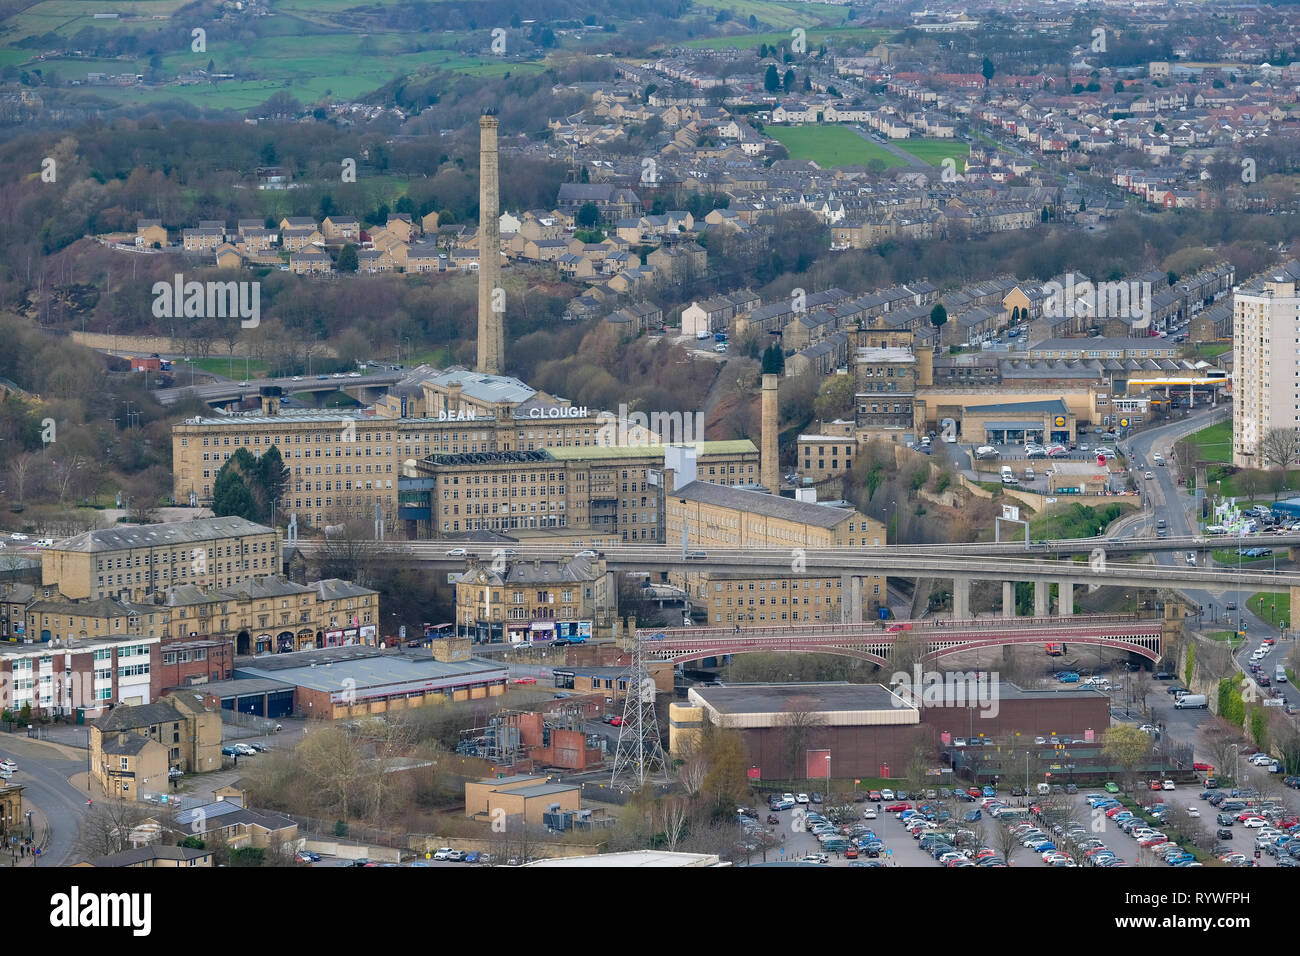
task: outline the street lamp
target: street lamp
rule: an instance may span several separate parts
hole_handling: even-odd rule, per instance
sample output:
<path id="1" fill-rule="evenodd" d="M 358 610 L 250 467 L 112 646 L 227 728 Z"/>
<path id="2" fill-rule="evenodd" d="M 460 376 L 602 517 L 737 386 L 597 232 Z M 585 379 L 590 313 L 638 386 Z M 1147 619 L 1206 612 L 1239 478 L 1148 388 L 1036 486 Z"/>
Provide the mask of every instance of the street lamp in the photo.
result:
<path id="1" fill-rule="evenodd" d="M 826 776 L 826 791 L 824 797 L 829 803 L 830 797 L 830 781 L 831 777 L 830 772 L 831 755 L 828 752 L 825 756 Z"/>

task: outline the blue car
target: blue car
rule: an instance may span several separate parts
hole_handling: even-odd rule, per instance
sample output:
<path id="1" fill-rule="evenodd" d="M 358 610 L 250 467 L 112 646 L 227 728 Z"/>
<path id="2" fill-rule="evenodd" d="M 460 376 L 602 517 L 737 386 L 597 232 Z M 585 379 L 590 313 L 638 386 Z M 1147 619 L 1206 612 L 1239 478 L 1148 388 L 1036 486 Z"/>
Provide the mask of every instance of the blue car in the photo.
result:
<path id="1" fill-rule="evenodd" d="M 984 797 L 992 797 L 996 796 L 996 789 L 992 786 L 984 786 L 982 789 L 982 793 Z"/>
<path id="2" fill-rule="evenodd" d="M 480 851 L 469 851 L 462 860 L 466 863 L 476 864 L 481 861 L 482 855 Z"/>

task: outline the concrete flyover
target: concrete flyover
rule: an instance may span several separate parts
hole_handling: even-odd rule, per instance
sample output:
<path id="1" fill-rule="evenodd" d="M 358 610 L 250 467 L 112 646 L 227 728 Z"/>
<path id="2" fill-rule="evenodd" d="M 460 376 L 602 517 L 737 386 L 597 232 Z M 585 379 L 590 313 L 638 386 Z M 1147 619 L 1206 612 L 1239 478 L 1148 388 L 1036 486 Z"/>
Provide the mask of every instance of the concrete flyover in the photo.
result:
<path id="1" fill-rule="evenodd" d="M 953 554 L 897 548 L 867 548 L 715 549 L 687 551 L 664 545 L 626 545 L 601 550 L 608 570 L 660 572 L 697 570 L 753 576 L 761 573 L 775 577 L 798 573 L 840 577 L 844 600 L 840 601 L 843 623 L 863 621 L 862 578 L 870 577 L 939 578 L 952 581 L 953 621 L 971 620 L 970 589 L 973 582 L 994 581 L 1002 583 L 1001 615 L 1008 620 L 1016 617 L 1015 584 L 1022 581 L 1034 584 L 1034 619 L 1052 615 L 1051 586 L 1057 585 L 1057 615 L 1068 618 L 1074 614 L 1074 588 L 1079 585 L 1168 590 L 1189 589 L 1288 590 L 1294 601 L 1300 603 L 1300 573 L 1138 564 L 1126 562 Z M 410 541 L 375 544 L 388 557 L 431 564 L 441 568 L 462 569 L 466 557 L 493 559 L 495 548 L 470 543 Z M 512 560 L 568 560 L 579 548 L 515 542 L 506 557 Z M 305 556 L 320 550 L 320 542 L 299 542 Z M 447 549 L 465 550 L 467 555 L 448 556 Z"/>
<path id="2" fill-rule="evenodd" d="M 922 621 L 903 629 L 890 630 L 877 624 L 810 624 L 802 622 L 766 627 L 697 627 L 637 630 L 645 657 L 674 663 L 740 653 L 812 652 L 854 657 L 885 665 L 898 638 L 925 642 L 925 660 L 934 660 L 955 653 L 986 648 L 1053 642 L 1104 646 L 1132 652 L 1154 662 L 1160 659 L 1163 618 L 1103 614 L 1060 618 L 1025 618 L 1014 620 L 991 618 L 936 623 Z"/>
<path id="3" fill-rule="evenodd" d="M 365 404 L 377 401 L 407 372 L 388 372 L 362 375 L 356 378 L 344 378 L 311 376 L 252 379 L 245 386 L 233 381 L 213 384 L 186 386 L 178 371 L 175 386 L 153 392 L 160 404 L 166 406 L 181 400 L 183 394 L 191 394 L 210 405 L 227 404 L 258 396 L 260 386 L 280 386 L 286 395 L 293 393 L 327 393 L 341 391 Z"/>
<path id="4" fill-rule="evenodd" d="M 684 571 L 695 570 L 731 573 L 791 574 L 797 562 L 800 574 L 912 577 L 931 576 L 976 580 L 1023 581 L 1162 589 L 1220 587 L 1271 589 L 1300 587 L 1300 573 L 1239 570 L 1232 568 L 1175 567 L 1114 561 L 1096 562 L 1056 561 L 1052 559 L 950 554 L 950 546 L 922 551 L 913 548 L 845 549 L 791 548 L 712 548 L 688 552 L 697 556 L 684 559 L 680 547 L 647 544 L 603 548 L 600 552 L 610 570 Z M 470 557 L 491 560 L 494 548 L 469 542 L 391 541 L 378 546 L 395 557 L 451 567 L 462 566 L 466 556 L 446 556 L 447 549 L 464 548 Z M 574 545 L 561 546 L 511 542 L 509 560 L 571 558 L 580 548 Z M 307 556 L 323 548 L 320 542 L 299 541 L 299 548 Z M 970 615 L 956 614 L 960 620 Z"/>

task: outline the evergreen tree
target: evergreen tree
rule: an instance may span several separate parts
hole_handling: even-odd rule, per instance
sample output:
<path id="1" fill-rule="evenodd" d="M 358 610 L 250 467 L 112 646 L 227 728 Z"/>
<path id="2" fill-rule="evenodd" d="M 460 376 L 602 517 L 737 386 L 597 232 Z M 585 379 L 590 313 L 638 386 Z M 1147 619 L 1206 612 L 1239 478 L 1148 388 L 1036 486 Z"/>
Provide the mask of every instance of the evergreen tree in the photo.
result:
<path id="1" fill-rule="evenodd" d="M 762 374 L 784 374 L 785 360 L 783 349 L 777 343 L 773 343 L 762 353 Z"/>
<path id="2" fill-rule="evenodd" d="M 769 64 L 765 73 L 764 84 L 765 90 L 770 93 L 776 93 L 780 88 L 780 79 L 775 64 Z"/>
<path id="3" fill-rule="evenodd" d="M 356 246 L 350 243 L 343 246 L 339 253 L 337 264 L 337 268 L 340 273 L 355 273 L 358 269 L 358 259 Z"/>
<path id="4" fill-rule="evenodd" d="M 945 307 L 941 304 L 937 303 L 931 311 L 930 316 L 931 323 L 936 329 L 940 329 L 947 321 L 948 317 Z"/>

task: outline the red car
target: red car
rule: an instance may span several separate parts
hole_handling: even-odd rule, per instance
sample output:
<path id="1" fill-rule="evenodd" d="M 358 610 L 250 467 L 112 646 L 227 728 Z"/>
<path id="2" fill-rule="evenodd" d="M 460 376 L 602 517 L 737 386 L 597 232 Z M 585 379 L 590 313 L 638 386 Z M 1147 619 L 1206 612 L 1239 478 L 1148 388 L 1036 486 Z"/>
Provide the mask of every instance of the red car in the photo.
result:
<path id="1" fill-rule="evenodd" d="M 1161 791 L 1163 788 L 1162 782 L 1159 780 L 1149 780 L 1149 789 L 1155 791 Z"/>
<path id="2" fill-rule="evenodd" d="M 869 800 L 876 802 L 880 802 L 882 799 L 881 791 L 877 790 L 871 790 L 869 794 Z"/>
<path id="3" fill-rule="evenodd" d="M 900 802 L 898 803 L 891 804 L 885 807 L 885 812 L 896 813 L 911 809 L 913 808 L 909 802 Z"/>
<path id="4" fill-rule="evenodd" d="M 1291 815 L 1283 818 L 1277 822 L 1278 828 L 1285 830 L 1295 826 L 1300 822 L 1300 818 L 1295 815 Z"/>
<path id="5" fill-rule="evenodd" d="M 1193 765 L 1195 771 L 1201 771 L 1212 772 L 1214 769 L 1213 765 L 1203 762 L 1197 762 Z"/>
<path id="6" fill-rule="evenodd" d="M 971 796 L 975 798 L 980 798 L 982 795 L 982 791 L 978 788 L 972 787 L 967 789 L 967 793 Z"/>
<path id="7" fill-rule="evenodd" d="M 844 855 L 846 859 L 858 859 L 858 853 L 857 849 L 851 847 L 845 851 Z"/>
<path id="8" fill-rule="evenodd" d="M 610 725 L 615 726 L 622 726 L 624 722 L 623 717 L 619 716 L 613 716 L 610 721 Z"/>
<path id="9" fill-rule="evenodd" d="M 513 684 L 520 685 L 534 685 L 537 683 L 537 679 L 533 677 L 522 677 L 513 679 Z"/>

